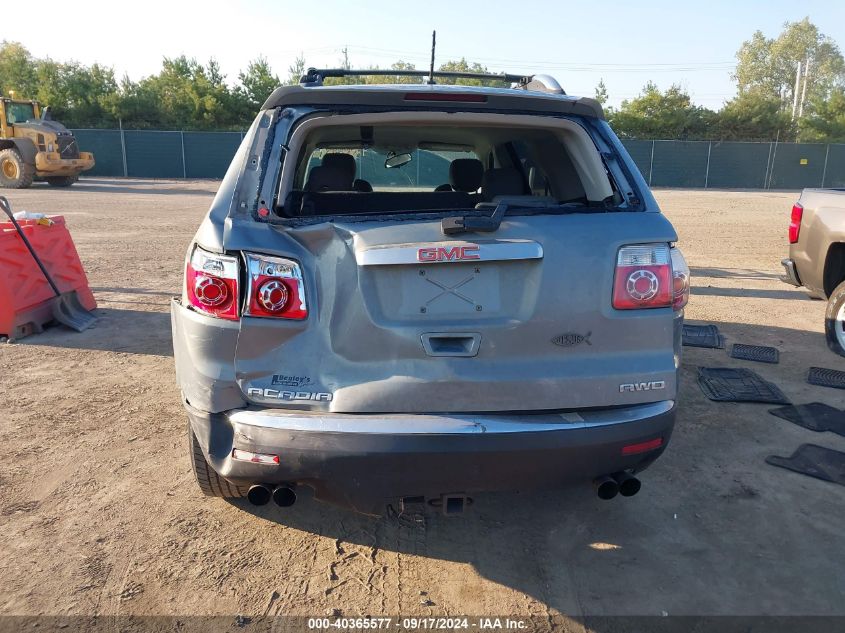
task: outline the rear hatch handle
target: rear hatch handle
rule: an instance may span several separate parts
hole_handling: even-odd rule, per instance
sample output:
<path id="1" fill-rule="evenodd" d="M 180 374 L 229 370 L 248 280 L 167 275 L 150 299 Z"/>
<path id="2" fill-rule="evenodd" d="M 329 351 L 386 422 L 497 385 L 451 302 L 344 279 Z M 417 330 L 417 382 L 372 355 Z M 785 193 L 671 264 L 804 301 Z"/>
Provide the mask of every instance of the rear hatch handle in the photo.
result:
<path id="1" fill-rule="evenodd" d="M 421 335 L 422 346 L 428 356 L 437 357 L 473 357 L 477 355 L 481 340 L 481 335 L 477 333 L 467 333 L 450 332 L 446 333 L 425 333 Z"/>

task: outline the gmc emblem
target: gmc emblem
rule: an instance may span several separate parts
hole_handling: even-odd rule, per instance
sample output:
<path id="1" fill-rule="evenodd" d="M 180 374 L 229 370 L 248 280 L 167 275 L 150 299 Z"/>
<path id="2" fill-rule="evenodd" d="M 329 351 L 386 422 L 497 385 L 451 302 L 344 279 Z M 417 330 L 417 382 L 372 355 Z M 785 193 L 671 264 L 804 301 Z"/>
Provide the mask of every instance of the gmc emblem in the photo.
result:
<path id="1" fill-rule="evenodd" d="M 417 251 L 417 261 L 424 262 L 457 261 L 470 260 L 476 260 L 480 259 L 479 250 L 479 246 L 474 245 L 472 246 L 434 247 L 422 248 Z"/>

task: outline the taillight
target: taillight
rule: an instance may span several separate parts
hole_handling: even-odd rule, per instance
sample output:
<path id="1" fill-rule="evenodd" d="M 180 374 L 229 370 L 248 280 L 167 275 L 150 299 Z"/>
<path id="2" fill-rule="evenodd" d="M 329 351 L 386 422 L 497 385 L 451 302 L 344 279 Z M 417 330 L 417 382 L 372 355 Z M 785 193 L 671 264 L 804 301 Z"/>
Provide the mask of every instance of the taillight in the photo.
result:
<path id="1" fill-rule="evenodd" d="M 791 212 L 791 216 L 788 233 L 790 245 L 798 242 L 800 229 L 803 213 L 803 206 L 799 203 L 795 203 L 792 208 Z"/>
<path id="2" fill-rule="evenodd" d="M 196 246 L 186 267 L 186 293 L 189 303 L 196 309 L 207 314 L 221 318 L 232 320 L 238 320 L 238 261 L 235 257 L 208 252 Z"/>
<path id="3" fill-rule="evenodd" d="M 673 293 L 672 274 L 668 244 L 641 244 L 621 247 L 618 253 L 615 273 L 612 306 L 619 310 L 669 307 L 673 301 Z"/>
<path id="4" fill-rule="evenodd" d="M 307 308 L 301 268 L 297 262 L 284 258 L 249 253 L 245 253 L 248 279 L 248 291 L 245 314 L 252 316 L 292 319 L 303 319 L 307 317 Z"/>
<path id="5" fill-rule="evenodd" d="M 672 267 L 673 285 L 673 293 L 672 306 L 674 310 L 678 311 L 685 307 L 688 302 L 690 291 L 690 271 L 685 259 L 678 247 L 670 249 Z"/>

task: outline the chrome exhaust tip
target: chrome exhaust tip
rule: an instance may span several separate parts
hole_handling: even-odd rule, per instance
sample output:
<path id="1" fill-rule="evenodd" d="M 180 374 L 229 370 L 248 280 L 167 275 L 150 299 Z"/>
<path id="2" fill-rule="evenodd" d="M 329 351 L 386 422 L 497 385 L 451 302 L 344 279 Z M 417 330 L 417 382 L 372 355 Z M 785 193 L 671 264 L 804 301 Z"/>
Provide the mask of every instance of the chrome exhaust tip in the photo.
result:
<path id="1" fill-rule="evenodd" d="M 275 504 L 280 507 L 290 507 L 296 502 L 297 496 L 295 492 L 291 487 L 285 486 L 277 486 L 272 493 L 272 498 Z"/>
<path id="2" fill-rule="evenodd" d="M 594 479 L 593 485 L 599 498 L 605 500 L 613 499 L 619 492 L 619 486 L 615 479 L 609 476 L 604 476 Z"/>
<path id="3" fill-rule="evenodd" d="M 631 497 L 637 494 L 641 488 L 641 483 L 638 478 L 626 472 L 614 473 L 613 477 L 618 485 L 619 493 L 624 497 Z"/>
<path id="4" fill-rule="evenodd" d="M 267 487 L 263 485 L 254 485 L 249 488 L 247 495 L 247 499 L 252 505 L 259 506 L 266 505 L 270 500 L 272 496 L 271 490 Z"/>

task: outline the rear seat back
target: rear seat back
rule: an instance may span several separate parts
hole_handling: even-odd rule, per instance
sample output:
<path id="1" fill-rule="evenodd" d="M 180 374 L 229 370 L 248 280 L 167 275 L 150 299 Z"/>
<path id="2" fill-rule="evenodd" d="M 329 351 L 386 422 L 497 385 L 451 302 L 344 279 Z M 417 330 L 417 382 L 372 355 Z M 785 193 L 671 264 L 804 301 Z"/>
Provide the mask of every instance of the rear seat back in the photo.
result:
<path id="1" fill-rule="evenodd" d="M 504 167 L 502 168 L 493 168 L 486 171 L 483 177 L 481 187 L 481 196 L 483 201 L 488 202 L 492 201 L 496 196 L 517 196 L 531 194 L 527 191 L 525 180 L 522 173 L 517 169 L 510 167 Z"/>
<path id="2" fill-rule="evenodd" d="M 284 214 L 290 217 L 340 214 L 399 213 L 408 213 L 455 209 L 473 209 L 476 201 L 473 196 L 465 192 L 363 192 L 321 191 L 315 190 L 299 191 L 295 190 L 289 193 L 285 201 Z"/>

